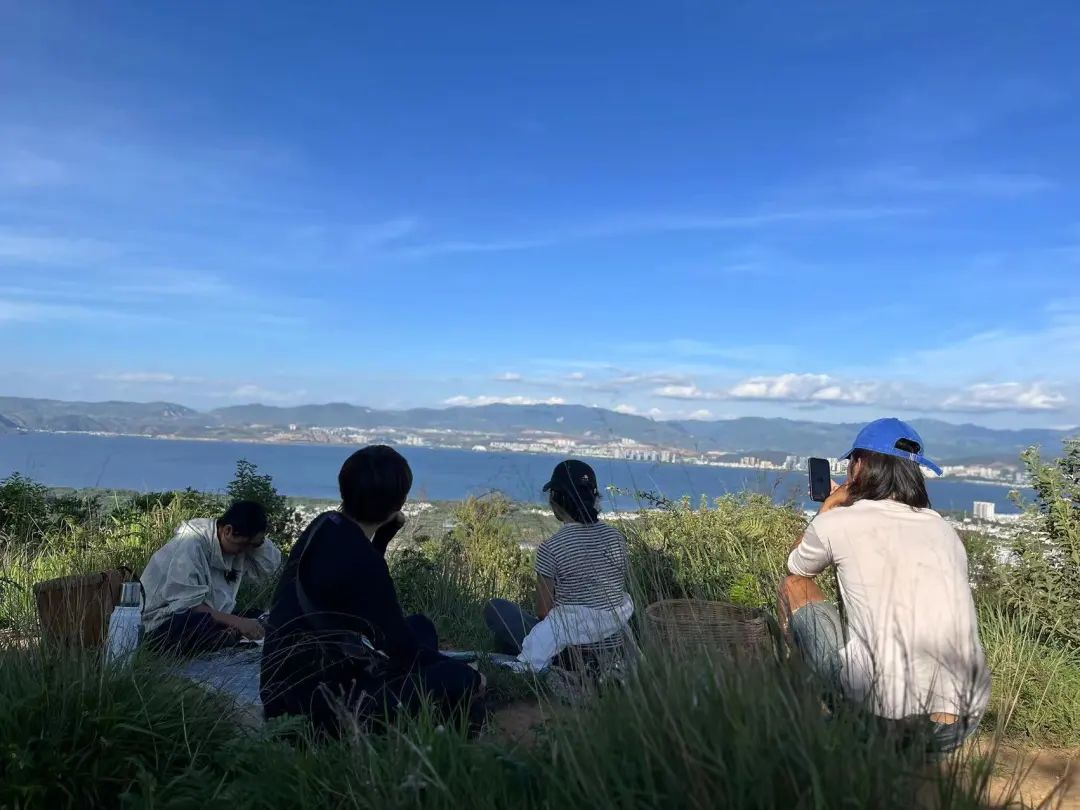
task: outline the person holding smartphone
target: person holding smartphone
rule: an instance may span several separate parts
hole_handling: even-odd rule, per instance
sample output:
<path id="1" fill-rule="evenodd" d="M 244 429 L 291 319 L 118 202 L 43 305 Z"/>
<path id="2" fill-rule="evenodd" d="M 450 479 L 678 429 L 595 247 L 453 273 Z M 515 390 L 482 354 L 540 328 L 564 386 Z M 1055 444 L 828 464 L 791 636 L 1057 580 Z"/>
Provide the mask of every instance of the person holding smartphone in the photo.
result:
<path id="1" fill-rule="evenodd" d="M 484 678 L 470 666 L 440 654 L 435 626 L 423 615 L 404 616 L 385 558 L 386 548 L 405 522 L 401 511 L 413 482 L 409 463 L 391 447 L 371 445 L 349 456 L 339 474 L 341 510 L 323 513 L 308 526 L 290 554 L 270 612 L 261 668 L 261 695 L 267 719 L 284 715 L 306 717 L 320 734 L 336 736 L 371 719 L 417 709 L 426 694 L 445 713 L 464 711 L 475 726 L 481 718 L 477 699 L 484 689 Z"/>
<path id="2" fill-rule="evenodd" d="M 940 469 L 925 456 L 923 440 L 910 425 L 893 418 L 871 422 L 857 436 L 849 453 L 848 482 L 835 487 L 788 556 L 788 574 L 779 592 L 780 620 L 796 649 L 832 692 L 856 703 L 880 718 L 919 730 L 937 752 L 955 749 L 976 729 L 989 699 L 990 678 L 977 627 L 977 617 L 969 583 L 966 551 L 958 535 L 931 506 L 922 467 L 940 474 Z M 845 615 L 829 602 L 814 579 L 831 569 L 836 572 Z"/>

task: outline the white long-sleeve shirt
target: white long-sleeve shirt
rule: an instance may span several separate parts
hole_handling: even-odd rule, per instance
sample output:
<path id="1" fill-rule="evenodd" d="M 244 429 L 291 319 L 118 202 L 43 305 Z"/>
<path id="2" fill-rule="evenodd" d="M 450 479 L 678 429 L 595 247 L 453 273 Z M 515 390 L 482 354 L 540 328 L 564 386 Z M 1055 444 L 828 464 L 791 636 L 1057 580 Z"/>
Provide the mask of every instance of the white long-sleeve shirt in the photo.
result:
<path id="1" fill-rule="evenodd" d="M 787 560 L 790 573 L 810 578 L 835 565 L 846 616 L 847 643 L 840 652 L 844 687 L 853 698 L 871 700 L 878 715 L 897 718 L 915 714 L 939 712 L 978 718 L 989 700 L 990 677 L 977 629 L 977 616 L 968 579 L 967 555 L 958 535 L 937 512 L 929 509 L 916 509 L 891 500 L 861 500 L 849 507 L 840 507 L 817 516 Z"/>
<path id="2" fill-rule="evenodd" d="M 152 556 L 140 578 L 145 592 L 143 621 L 146 632 L 154 630 L 171 615 L 206 604 L 221 612 L 231 613 L 235 609 L 237 593 L 246 574 L 261 580 L 273 574 L 280 564 L 282 555 L 279 549 L 267 539 L 260 547 L 235 555 L 223 555 L 217 532 L 217 520 L 210 518 L 187 521 L 181 525 L 172 539 Z"/>

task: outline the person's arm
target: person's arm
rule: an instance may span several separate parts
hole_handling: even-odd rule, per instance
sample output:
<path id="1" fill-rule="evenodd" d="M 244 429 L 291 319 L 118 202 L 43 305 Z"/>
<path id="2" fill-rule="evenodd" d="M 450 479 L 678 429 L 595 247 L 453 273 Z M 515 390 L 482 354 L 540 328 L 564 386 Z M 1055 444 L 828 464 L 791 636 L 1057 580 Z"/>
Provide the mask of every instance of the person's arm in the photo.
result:
<path id="1" fill-rule="evenodd" d="M 371 541 L 372 546 L 381 557 L 385 557 L 386 552 L 389 544 L 404 526 L 406 522 L 406 518 L 402 512 L 398 512 L 386 523 L 384 524 L 376 531 L 375 536 Z"/>
<path id="2" fill-rule="evenodd" d="M 282 553 L 271 540 L 264 540 L 262 544 L 245 552 L 246 556 L 244 570 L 245 576 L 250 576 L 256 581 L 267 581 L 278 571 L 282 560 Z"/>
<path id="3" fill-rule="evenodd" d="M 262 638 L 265 634 L 265 627 L 257 620 L 238 616 L 217 610 L 206 602 L 192 609 L 196 613 L 206 613 L 217 623 L 236 630 L 246 638 L 255 639 Z"/>
<path id="4" fill-rule="evenodd" d="M 790 574 L 795 576 L 813 579 L 826 570 L 833 563 L 831 545 L 820 536 L 814 525 L 810 524 L 805 531 L 788 556 L 787 565 Z"/>
<path id="5" fill-rule="evenodd" d="M 535 566 L 535 571 L 537 576 L 536 611 L 537 617 L 543 620 L 554 606 L 556 589 L 558 568 L 555 550 L 559 533 L 541 543 L 537 550 Z"/>
<path id="6" fill-rule="evenodd" d="M 378 636 L 373 640 L 377 647 L 386 654 L 395 665 L 405 670 L 410 670 L 417 665 L 425 665 L 440 660 L 444 657 L 436 650 L 421 648 L 406 621 L 391 577 L 384 561 L 379 558 L 380 565 L 372 566 L 372 575 L 366 582 L 368 606 L 372 624 Z"/>
<path id="7" fill-rule="evenodd" d="M 555 583 L 553 579 L 540 575 L 537 578 L 536 601 L 536 614 L 538 618 L 545 619 L 554 606 Z"/>

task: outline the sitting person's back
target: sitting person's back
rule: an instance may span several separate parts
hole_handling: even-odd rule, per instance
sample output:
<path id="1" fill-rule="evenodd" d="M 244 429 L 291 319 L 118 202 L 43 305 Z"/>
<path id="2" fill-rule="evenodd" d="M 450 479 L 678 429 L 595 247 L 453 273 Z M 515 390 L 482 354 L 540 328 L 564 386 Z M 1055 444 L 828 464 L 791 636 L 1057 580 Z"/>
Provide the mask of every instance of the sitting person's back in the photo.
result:
<path id="1" fill-rule="evenodd" d="M 853 699 L 871 699 L 877 714 L 894 719 L 919 713 L 980 714 L 985 704 L 986 666 L 978 636 L 975 611 L 968 580 L 966 553 L 958 535 L 937 512 L 927 508 L 916 509 L 895 500 L 860 500 L 817 517 L 788 563 L 792 572 L 809 576 L 829 559 L 835 564 L 847 622 L 847 643 L 844 649 L 846 685 Z"/>
<path id="2" fill-rule="evenodd" d="M 627 591 L 628 553 L 626 537 L 617 529 L 599 520 L 600 494 L 594 470 L 581 460 L 567 460 L 558 464 L 545 488 L 554 515 L 563 523 L 562 528 L 538 547 L 536 558 L 537 587 L 535 616 L 502 598 L 489 601 L 484 617 L 500 651 L 518 655 L 520 662 L 539 670 L 569 647 L 580 651 L 622 647 L 634 606 Z"/>
<path id="3" fill-rule="evenodd" d="M 388 544 L 405 521 L 400 512 L 413 481 L 407 461 L 390 447 L 375 446 L 356 451 L 344 464 L 339 475 L 342 511 L 323 513 L 307 528 L 291 553 L 271 608 L 262 662 L 261 692 L 266 718 L 289 715 L 307 718 L 317 731 L 333 736 L 342 732 L 346 715 L 357 723 L 402 709 L 415 711 L 425 693 L 433 698 L 436 709 L 472 711 L 473 701 L 483 690 L 483 678 L 470 667 L 439 654 L 435 626 L 424 616 L 404 617 L 384 555 Z"/>
<path id="4" fill-rule="evenodd" d="M 966 552 L 958 535 L 931 506 L 920 465 L 939 471 L 923 454 L 922 440 L 910 426 L 893 418 L 870 423 L 858 436 L 850 453 L 848 483 L 835 489 L 788 557 L 789 574 L 781 589 L 781 619 L 803 656 L 831 687 L 883 719 L 923 718 L 930 723 L 936 747 L 946 750 L 956 747 L 976 728 L 989 700 L 990 678 L 977 630 L 977 616 L 969 583 Z M 845 615 L 843 619 L 812 579 L 835 566 Z"/>
<path id="5" fill-rule="evenodd" d="M 537 550 L 536 569 L 539 576 L 549 579 L 553 584 L 553 606 L 575 604 L 600 610 L 616 608 L 626 597 L 626 584 L 628 555 L 626 538 L 619 530 L 600 520 L 586 523 L 577 522 L 571 519 L 551 537 L 541 543 Z"/>

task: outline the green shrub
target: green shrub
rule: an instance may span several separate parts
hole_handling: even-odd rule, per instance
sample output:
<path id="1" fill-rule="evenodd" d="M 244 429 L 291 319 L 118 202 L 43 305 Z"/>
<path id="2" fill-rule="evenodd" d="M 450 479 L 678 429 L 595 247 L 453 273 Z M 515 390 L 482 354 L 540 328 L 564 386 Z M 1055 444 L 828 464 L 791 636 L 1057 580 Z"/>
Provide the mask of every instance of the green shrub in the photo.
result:
<path id="1" fill-rule="evenodd" d="M 469 581 L 489 597 L 501 597 L 516 602 L 531 601 L 535 580 L 531 554 L 522 549 L 508 520 L 511 504 L 502 495 L 482 499 L 470 498 L 456 505 L 454 509 L 455 527 L 440 549 L 439 554 L 445 558 L 456 557 L 460 567 L 468 570 Z"/>
<path id="2" fill-rule="evenodd" d="M 1045 746 L 1080 747 L 1080 653 L 1049 643 L 1037 617 L 1023 615 L 1014 610 L 1004 610 L 998 605 L 984 603 L 980 609 L 980 632 L 993 678 L 991 705 L 983 724 L 984 731 Z"/>
<path id="3" fill-rule="evenodd" d="M 235 476 L 226 489 L 227 501 L 250 500 L 262 504 L 267 512 L 269 528 L 268 533 L 271 539 L 282 548 L 288 549 L 302 531 L 300 514 L 291 504 L 286 496 L 279 494 L 273 484 L 272 477 L 267 474 L 259 474 L 256 465 L 244 459 L 237 461 Z"/>
<path id="4" fill-rule="evenodd" d="M 1034 617 L 1042 632 L 1080 650 L 1080 437 L 1065 441 L 1063 456 L 1052 463 L 1043 463 L 1037 448 L 1028 449 L 1022 456 L 1031 477 L 1036 496 L 1036 502 L 1027 507 L 1035 529 L 1021 532 L 1014 543 L 1016 569 L 1007 573 L 1002 582 L 1010 606 L 1022 615 Z"/>
<path id="5" fill-rule="evenodd" d="M 785 571 L 785 557 L 806 526 L 805 518 L 791 506 L 776 506 L 768 495 L 744 493 L 718 498 L 711 506 L 703 500 L 695 509 L 687 499 L 662 509 L 642 511 L 637 519 L 622 525 L 630 541 L 631 567 L 638 590 L 639 604 L 674 597 L 731 601 L 750 606 L 765 607 L 774 604 L 777 586 Z"/>

